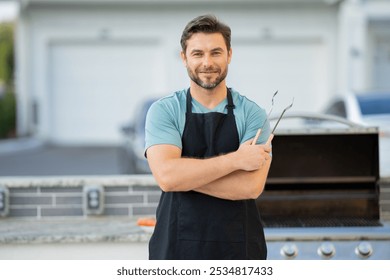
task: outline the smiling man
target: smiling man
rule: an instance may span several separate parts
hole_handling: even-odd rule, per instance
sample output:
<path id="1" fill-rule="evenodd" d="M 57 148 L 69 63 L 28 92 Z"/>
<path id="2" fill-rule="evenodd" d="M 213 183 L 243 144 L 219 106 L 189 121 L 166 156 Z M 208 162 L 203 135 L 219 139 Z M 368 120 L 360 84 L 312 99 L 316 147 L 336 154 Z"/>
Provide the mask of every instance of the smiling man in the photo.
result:
<path id="1" fill-rule="evenodd" d="M 156 215 L 157 223 L 149 245 L 149 259 L 266 259 L 267 251 L 262 224 L 255 200 L 263 191 L 271 163 L 270 130 L 265 111 L 256 104 L 226 85 L 226 78 L 232 55 L 230 28 L 213 16 L 205 15 L 196 18 L 189 22 L 182 33 L 181 42 L 181 58 L 190 78 L 190 87 L 163 98 L 154 103 L 149 110 L 146 121 L 146 139 L 145 153 L 154 176 L 162 191 Z M 251 145 L 257 130 L 263 126 L 261 135 L 257 142 Z"/>

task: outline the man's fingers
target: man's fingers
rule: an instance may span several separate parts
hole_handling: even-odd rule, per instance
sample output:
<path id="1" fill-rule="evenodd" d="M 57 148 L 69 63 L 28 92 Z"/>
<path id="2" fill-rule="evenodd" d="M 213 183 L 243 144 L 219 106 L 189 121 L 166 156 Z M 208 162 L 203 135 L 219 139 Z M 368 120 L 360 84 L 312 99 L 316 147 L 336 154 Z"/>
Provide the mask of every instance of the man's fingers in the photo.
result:
<path id="1" fill-rule="evenodd" d="M 254 140 L 250 139 L 241 144 L 242 145 L 252 145 L 253 141 Z"/>
<path id="2" fill-rule="evenodd" d="M 251 145 L 255 145 L 261 133 L 261 129 L 258 129 L 258 130 L 251 144 Z"/>
<path id="3" fill-rule="evenodd" d="M 275 134 L 270 134 L 270 135 L 266 143 L 267 146 L 270 146 L 271 142 L 272 142 L 274 135 Z"/>
<path id="4" fill-rule="evenodd" d="M 261 133 L 261 129 L 258 129 L 257 133 L 256 134 L 251 143 L 251 145 L 256 145 L 256 143 Z M 274 135 L 275 134 L 270 134 L 270 135 L 266 143 L 266 145 L 270 146 L 271 143 L 273 139 Z"/>

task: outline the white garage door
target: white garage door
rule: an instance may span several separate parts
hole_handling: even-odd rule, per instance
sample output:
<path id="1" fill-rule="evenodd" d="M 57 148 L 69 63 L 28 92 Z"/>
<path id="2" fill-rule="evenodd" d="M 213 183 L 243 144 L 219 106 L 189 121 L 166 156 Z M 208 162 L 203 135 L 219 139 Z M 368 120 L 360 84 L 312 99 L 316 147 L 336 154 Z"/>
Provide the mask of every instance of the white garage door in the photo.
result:
<path id="1" fill-rule="evenodd" d="M 155 42 L 135 42 L 85 43 L 60 43 L 51 45 L 50 54 L 50 106 L 49 110 L 51 118 L 50 123 L 50 137 L 53 142 L 64 144 L 114 144 L 120 140 L 120 127 L 123 123 L 131 118 L 136 107 L 142 99 L 157 92 L 163 79 L 162 74 L 161 47 Z"/>
<path id="2" fill-rule="evenodd" d="M 321 108 L 326 100 L 329 90 L 329 67 L 327 59 L 327 51 L 325 46 L 318 40 L 307 40 L 279 41 L 278 40 L 267 42 L 252 41 L 244 42 L 236 42 L 233 46 L 233 56 L 231 65 L 229 69 L 229 82 L 228 84 L 257 102 L 266 109 L 268 110 L 271 105 L 271 97 L 276 90 L 280 91 L 275 101 L 275 108 L 272 112 L 277 112 L 290 103 L 293 97 L 295 98 L 293 110 L 302 111 L 318 112 Z"/>
<path id="3" fill-rule="evenodd" d="M 52 44 L 50 58 L 51 84 L 49 113 L 52 118 L 50 122 L 50 140 L 63 144 L 114 144 L 120 142 L 120 126 L 132 117 L 139 102 L 147 96 L 160 94 L 167 81 L 166 63 L 161 45 L 154 42 L 130 43 L 95 43 Z M 295 97 L 294 110 L 318 112 L 326 101 L 329 90 L 329 74 L 328 51 L 321 41 L 312 40 L 276 41 L 266 42 L 245 40 L 233 42 L 233 59 L 229 69 L 228 84 L 257 102 L 265 108 L 269 108 L 273 92 L 280 90 L 274 112 L 278 112 Z M 169 70 L 185 75 L 185 69 L 182 67 Z"/>
<path id="4" fill-rule="evenodd" d="M 390 35 L 384 35 L 382 36 L 378 36 L 375 41 L 375 49 L 373 65 L 374 68 L 373 71 L 370 71 L 372 84 L 371 83 L 371 88 L 376 90 L 383 91 L 390 91 L 390 78 L 389 80 L 390 74 Z"/>

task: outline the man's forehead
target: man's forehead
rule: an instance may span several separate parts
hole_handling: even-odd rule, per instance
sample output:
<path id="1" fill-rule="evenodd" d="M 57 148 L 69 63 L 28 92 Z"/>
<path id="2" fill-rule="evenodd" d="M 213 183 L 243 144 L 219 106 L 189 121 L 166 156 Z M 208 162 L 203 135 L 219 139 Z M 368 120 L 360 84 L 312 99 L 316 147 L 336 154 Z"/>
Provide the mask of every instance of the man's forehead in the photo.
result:
<path id="1" fill-rule="evenodd" d="M 188 51 L 192 51 L 193 49 L 206 50 L 210 50 L 218 48 L 225 50 L 227 49 L 226 44 L 222 35 L 223 34 L 217 33 L 194 33 L 187 41 L 187 49 Z"/>

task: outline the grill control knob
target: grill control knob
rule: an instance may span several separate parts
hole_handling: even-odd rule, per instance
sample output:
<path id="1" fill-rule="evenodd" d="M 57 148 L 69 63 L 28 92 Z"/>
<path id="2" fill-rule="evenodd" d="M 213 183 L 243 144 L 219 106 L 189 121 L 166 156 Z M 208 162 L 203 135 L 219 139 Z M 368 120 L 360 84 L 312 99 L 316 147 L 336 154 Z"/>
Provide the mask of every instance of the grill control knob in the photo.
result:
<path id="1" fill-rule="evenodd" d="M 335 254 L 336 250 L 332 243 L 327 242 L 322 244 L 321 245 L 318 249 L 318 254 L 323 257 L 327 258 L 331 258 Z"/>
<path id="2" fill-rule="evenodd" d="M 298 249 L 296 245 L 294 244 L 285 244 L 281 249 L 280 254 L 281 252 L 281 255 L 287 258 L 294 258 L 296 257 L 298 253 Z"/>
<path id="3" fill-rule="evenodd" d="M 370 243 L 368 242 L 362 242 L 356 247 L 355 252 L 359 257 L 364 258 L 368 258 L 373 253 L 373 249 Z"/>

